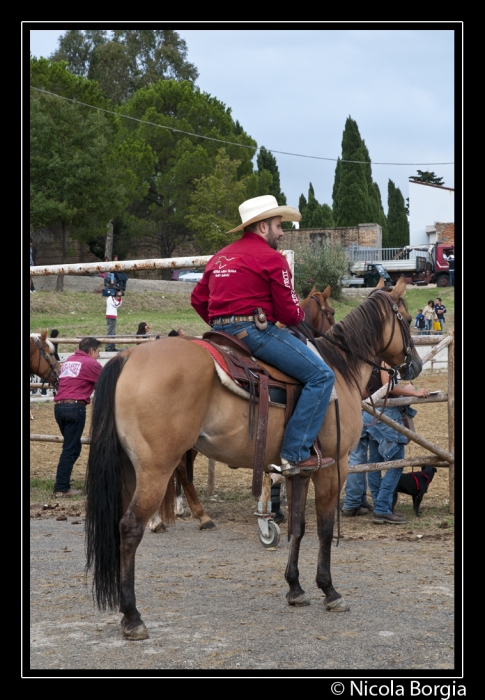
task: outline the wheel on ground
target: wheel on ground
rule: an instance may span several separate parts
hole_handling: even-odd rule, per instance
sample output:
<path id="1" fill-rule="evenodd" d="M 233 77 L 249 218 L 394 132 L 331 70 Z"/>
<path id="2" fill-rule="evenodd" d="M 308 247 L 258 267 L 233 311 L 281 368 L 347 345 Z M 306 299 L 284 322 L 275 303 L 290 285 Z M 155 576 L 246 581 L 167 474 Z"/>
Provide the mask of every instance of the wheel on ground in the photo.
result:
<path id="1" fill-rule="evenodd" d="M 274 521 L 270 520 L 268 522 L 268 527 L 269 531 L 268 536 L 265 536 L 259 528 L 258 530 L 259 540 L 264 547 L 272 547 L 276 546 L 279 542 L 280 538 L 280 529 Z"/>
<path id="2" fill-rule="evenodd" d="M 438 287 L 445 287 L 449 286 L 449 279 L 447 275 L 442 274 L 437 277 L 437 279 L 436 283 Z"/>

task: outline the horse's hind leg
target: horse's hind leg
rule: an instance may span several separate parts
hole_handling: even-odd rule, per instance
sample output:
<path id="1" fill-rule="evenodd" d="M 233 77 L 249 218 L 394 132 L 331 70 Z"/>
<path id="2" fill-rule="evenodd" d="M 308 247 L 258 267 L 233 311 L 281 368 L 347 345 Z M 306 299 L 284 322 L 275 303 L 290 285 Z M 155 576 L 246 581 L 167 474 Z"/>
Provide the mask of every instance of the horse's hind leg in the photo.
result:
<path id="1" fill-rule="evenodd" d="M 289 586 L 289 590 L 286 595 L 287 600 L 289 605 L 298 606 L 305 606 L 310 604 L 310 600 L 301 586 L 299 580 L 299 576 L 298 561 L 301 541 L 305 533 L 305 509 L 308 490 L 310 480 L 310 476 L 300 476 L 286 479 L 286 485 L 288 505 L 288 509 L 290 516 L 290 522 L 289 527 L 291 527 L 293 498 L 297 495 L 295 487 L 296 483 L 295 478 L 299 478 L 300 518 L 300 531 L 297 537 L 292 533 L 289 538 L 290 544 L 290 548 L 287 566 L 285 573 L 285 578 Z"/>
<path id="2" fill-rule="evenodd" d="M 158 509 L 166 491 L 168 480 L 173 478 L 169 471 L 155 479 L 149 476 L 149 470 L 140 469 L 137 474 L 137 486 L 133 497 L 120 522 L 120 612 L 124 613 L 121 622 L 123 635 L 130 640 L 140 640 L 148 638 L 147 630 L 136 607 L 136 601 L 134 588 L 135 578 L 135 555 L 144 533 L 145 528 L 150 518 Z"/>
<path id="3" fill-rule="evenodd" d="M 317 529 L 319 540 L 319 550 L 316 581 L 317 585 L 323 592 L 325 596 L 325 605 L 328 611 L 348 611 L 349 607 L 341 596 L 333 587 L 330 567 L 331 557 L 331 548 L 333 537 L 335 513 L 338 500 L 337 477 L 332 478 L 332 474 L 323 470 L 314 475 L 315 496 L 317 516 Z"/>
<path id="4" fill-rule="evenodd" d="M 199 529 L 214 529 L 216 526 L 212 519 L 206 514 L 198 498 L 193 482 L 189 482 L 187 476 L 185 461 L 181 460 L 176 470 L 176 473 L 180 480 L 182 486 L 193 518 L 197 518 L 199 521 Z"/>

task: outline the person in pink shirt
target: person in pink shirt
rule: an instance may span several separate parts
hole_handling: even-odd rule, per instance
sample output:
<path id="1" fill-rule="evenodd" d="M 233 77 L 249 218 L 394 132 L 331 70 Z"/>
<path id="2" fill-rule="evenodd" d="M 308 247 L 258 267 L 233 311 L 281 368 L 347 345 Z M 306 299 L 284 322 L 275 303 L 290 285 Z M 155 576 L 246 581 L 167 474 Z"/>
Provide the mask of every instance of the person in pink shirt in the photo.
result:
<path id="1" fill-rule="evenodd" d="M 279 239 L 283 236 L 282 221 L 300 221 L 301 215 L 298 210 L 287 206 L 279 206 L 275 197 L 266 195 L 245 201 L 239 207 L 242 223 L 227 233 L 243 230 L 243 236 L 216 253 L 206 266 L 203 277 L 193 290 L 191 300 L 193 308 L 213 329 L 234 335 L 248 346 L 253 356 L 271 364 L 302 382 L 303 389 L 293 414 L 286 427 L 281 454 L 281 464 L 271 466 L 285 476 L 294 476 L 302 471 L 307 473 L 334 463 L 333 459 L 320 456 L 317 436 L 324 419 L 335 379 L 334 373 L 319 356 L 293 335 L 277 326 L 275 322 L 294 327 L 304 320 L 304 313 L 292 284 L 292 274 L 286 259 L 277 249 Z"/>
<path id="2" fill-rule="evenodd" d="M 76 489 L 71 489 L 70 480 L 73 467 L 81 452 L 81 439 L 86 419 L 86 407 L 90 402 L 90 398 L 103 367 L 98 363 L 100 342 L 95 337 L 86 337 L 79 342 L 79 349 L 62 364 L 59 377 L 59 388 L 54 400 L 54 409 L 56 421 L 64 438 L 62 450 L 57 468 L 54 489 L 55 497 L 69 497 L 80 495 L 83 491 Z"/>

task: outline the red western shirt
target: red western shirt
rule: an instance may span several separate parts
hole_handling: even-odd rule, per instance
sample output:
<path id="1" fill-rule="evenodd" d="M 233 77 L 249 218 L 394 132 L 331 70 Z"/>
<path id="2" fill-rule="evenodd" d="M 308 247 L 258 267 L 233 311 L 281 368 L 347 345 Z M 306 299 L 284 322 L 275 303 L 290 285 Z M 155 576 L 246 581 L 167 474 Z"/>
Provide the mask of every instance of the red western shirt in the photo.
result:
<path id="1" fill-rule="evenodd" d="M 99 362 L 83 351 L 78 349 L 75 353 L 68 358 L 62 365 L 60 372 L 59 383 L 59 387 L 54 401 L 64 400 L 68 399 L 85 401 L 89 405 L 92 392 L 102 370 L 102 366 Z"/>
<path id="2" fill-rule="evenodd" d="M 286 325 L 296 325 L 304 319 L 304 311 L 300 307 L 298 297 L 292 286 L 292 278 L 289 266 L 284 256 L 272 248 L 260 235 L 247 231 L 240 239 L 224 248 L 214 255 L 206 266 L 203 277 L 192 292 L 191 299 L 192 306 L 207 324 L 222 316 L 241 315 L 253 315 L 256 308 L 261 307 L 270 322 L 279 322 Z"/>

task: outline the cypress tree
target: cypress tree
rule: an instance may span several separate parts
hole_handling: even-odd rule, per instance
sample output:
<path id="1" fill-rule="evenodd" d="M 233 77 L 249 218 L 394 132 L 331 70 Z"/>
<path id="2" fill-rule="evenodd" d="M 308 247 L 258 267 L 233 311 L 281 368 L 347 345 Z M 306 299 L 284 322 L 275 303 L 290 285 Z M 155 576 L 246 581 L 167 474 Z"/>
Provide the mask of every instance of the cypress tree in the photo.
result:
<path id="1" fill-rule="evenodd" d="M 388 205 L 387 228 L 387 233 L 385 239 L 383 236 L 383 247 L 401 247 L 409 244 L 409 226 L 406 214 L 405 202 L 402 194 L 399 188 L 396 188 L 393 182 L 389 179 L 388 186 Z"/>
<path id="2" fill-rule="evenodd" d="M 370 222 L 371 217 L 370 198 L 368 188 L 368 168 L 364 163 L 368 154 L 359 132 L 357 123 L 349 116 L 346 122 L 342 140 L 342 159 L 340 165 L 339 182 L 336 194 L 337 208 L 336 223 L 337 227 L 346 226 L 356 226 L 360 223 Z M 346 162 L 348 161 L 360 161 L 358 162 Z"/>

